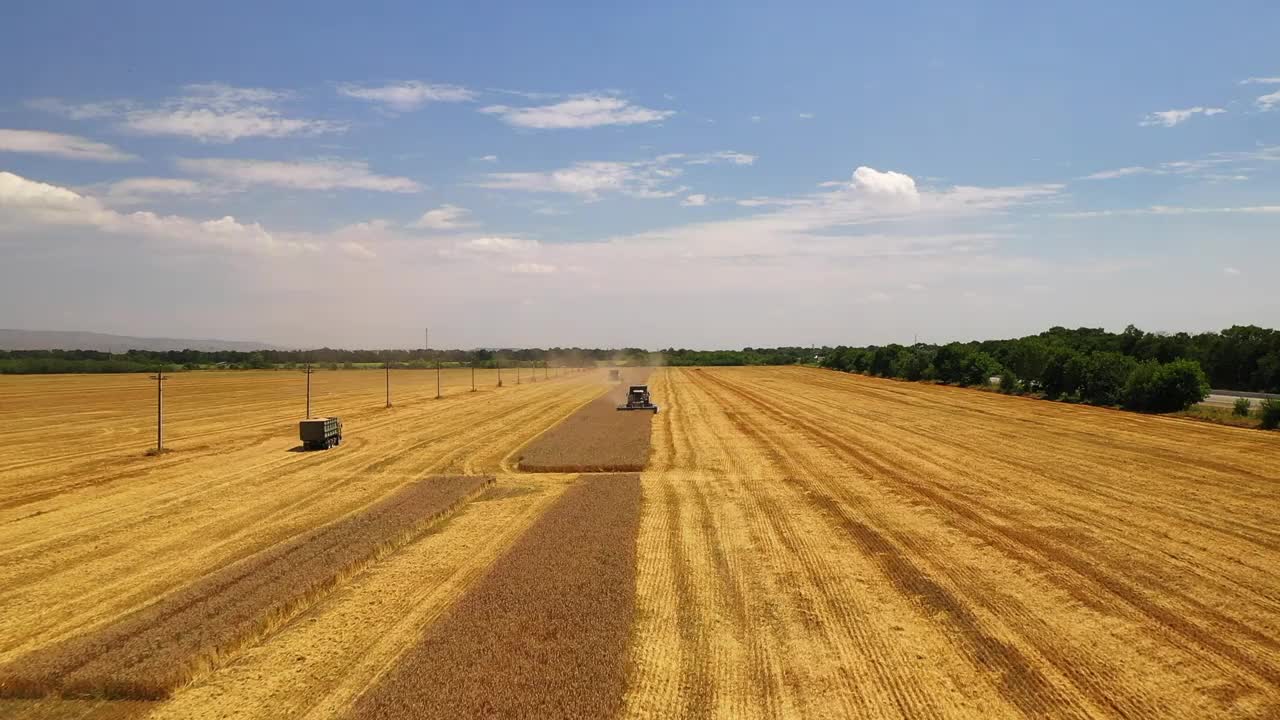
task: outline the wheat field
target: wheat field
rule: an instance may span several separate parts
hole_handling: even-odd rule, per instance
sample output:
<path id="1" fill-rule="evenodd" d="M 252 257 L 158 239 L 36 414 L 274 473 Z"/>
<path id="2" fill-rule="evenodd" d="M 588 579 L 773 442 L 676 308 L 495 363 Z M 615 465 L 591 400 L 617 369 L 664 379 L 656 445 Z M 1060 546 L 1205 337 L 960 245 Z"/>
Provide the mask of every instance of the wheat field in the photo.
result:
<path id="1" fill-rule="evenodd" d="M 601 370 L 497 389 L 494 375 L 446 371 L 444 399 L 435 400 L 435 373 L 407 371 L 393 376 L 393 408 L 385 409 L 381 372 L 341 371 L 313 375 L 316 413 L 342 415 L 348 439 L 331 452 L 295 453 L 303 378 L 288 372 L 187 373 L 168 384 L 170 454 L 148 458 L 155 386 L 139 376 L 0 377 L 0 665 L 11 669 L 141 611 L 191 594 L 234 566 L 286 555 L 307 538 L 332 536 L 434 475 L 493 475 L 452 512 L 325 587 L 307 605 L 150 702 L 83 697 L 0 698 L 0 717 L 163 718 L 330 718 L 412 706 L 424 697 L 459 697 L 454 717 L 484 716 L 487 707 L 552 715 L 584 708 L 622 718 L 1280 718 L 1280 455 L 1274 435 L 1245 429 L 799 368 L 665 368 L 648 378 L 661 413 L 650 416 L 648 461 L 634 493 L 602 476 L 518 472 L 517 459 L 544 437 L 571 451 L 574 439 L 552 430 L 580 425 L 610 387 Z M 457 672 L 414 673 L 462 653 L 475 680 L 463 689 Z M 505 645 L 504 627 L 535 634 L 541 645 Z M 512 666 L 539 682 L 503 681 Z M 504 642 L 482 641 L 485 622 Z M 566 614 L 599 622 L 547 622 Z M 602 442 L 588 427 L 583 448 Z"/>

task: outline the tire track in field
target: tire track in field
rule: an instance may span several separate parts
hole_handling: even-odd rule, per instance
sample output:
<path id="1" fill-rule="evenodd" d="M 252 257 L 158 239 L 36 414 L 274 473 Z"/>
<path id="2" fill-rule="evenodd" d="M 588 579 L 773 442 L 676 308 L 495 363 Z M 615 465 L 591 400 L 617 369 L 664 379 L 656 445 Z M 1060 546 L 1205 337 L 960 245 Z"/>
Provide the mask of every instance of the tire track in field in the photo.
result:
<path id="1" fill-rule="evenodd" d="M 759 514 L 774 532 L 788 552 L 801 559 L 803 580 L 792 587 L 793 594 L 803 587 L 815 590 L 820 595 L 817 605 L 805 599 L 799 601 L 800 606 L 814 606 L 813 614 L 836 622 L 818 622 L 811 627 L 829 638 L 834 624 L 856 640 L 856 652 L 865 656 L 869 671 L 899 716 L 908 718 L 939 717 L 944 715 L 931 692 L 917 683 L 905 682 L 888 672 L 881 658 L 891 658 L 897 667 L 910 666 L 901 648 L 893 649 L 893 643 L 869 631 L 859 618 L 866 612 L 855 598 L 840 595 L 825 581 L 831 574 L 830 569 L 820 569 L 821 560 L 794 540 L 799 533 L 786 521 L 787 513 L 768 502 Z M 826 513 L 826 507 L 813 503 L 813 491 L 795 479 L 796 471 L 805 472 L 787 452 L 789 448 L 776 437 L 763 431 L 754 417 L 740 402 L 717 387 L 713 378 L 701 372 L 689 373 L 696 385 L 721 408 L 737 408 L 723 413 L 738 434 L 751 440 L 771 460 L 770 479 L 776 478 L 783 486 L 798 487 L 806 503 Z M 861 713 L 875 713 L 876 707 L 862 707 Z M 866 547 L 859 547 L 865 557 L 873 557 Z M 754 493 L 753 498 L 765 497 L 763 493 Z M 856 693 L 866 689 L 851 688 Z"/>
<path id="2" fill-rule="evenodd" d="M 1088 469 L 1075 477 L 1094 492 L 1157 512 L 1175 513 L 1179 522 L 1193 524 L 1207 531 L 1223 533 L 1250 542 L 1257 542 L 1260 536 L 1280 543 L 1280 530 L 1242 523 L 1231 517 L 1216 517 L 1212 523 L 1196 517 L 1196 507 L 1175 496 L 1163 498 L 1161 502 L 1149 502 L 1150 494 L 1137 489 L 1127 491 L 1092 479 L 1095 472 L 1109 469 L 1102 462 L 1089 457 L 1074 456 L 1029 439 L 1031 435 L 1014 430 L 1026 424 L 1013 417 L 998 416 L 1008 421 L 1005 425 L 992 428 L 981 437 L 987 444 L 1008 450 L 999 457 L 992 457 L 988 461 L 1016 467 L 1027 473 L 1054 482 L 1058 479 L 1046 474 L 1045 468 L 1072 465 Z M 936 443 L 958 449 L 966 448 L 973 433 L 941 428 L 936 429 L 895 420 L 891 417 L 880 417 L 876 421 Z M 1192 481 L 1202 487 L 1207 479 L 1218 487 L 1235 492 L 1239 490 L 1240 475 L 1248 471 L 1238 468 L 1216 471 L 1214 477 L 1206 478 L 1203 472 L 1189 472 L 1179 469 L 1189 467 L 1184 463 L 1175 468 L 1170 468 L 1169 475 Z M 848 384 L 820 382 L 820 386 L 837 391 L 831 395 L 804 398 L 805 403 L 850 417 L 849 408 L 839 403 L 839 397 L 851 391 Z M 1161 454 L 1152 454 L 1153 447 L 1133 444 L 1129 459 L 1144 457 L 1144 466 L 1161 461 Z M 1062 423 L 1043 422 L 1036 425 L 1060 437 L 1073 434 L 1073 428 Z M 1074 433 L 1079 439 L 1102 447 L 1110 445 L 1108 437 L 1100 433 Z M 1028 398 L 1001 398 L 1018 404 L 1043 402 Z M 1049 461 L 1036 464 L 1022 458 L 1033 454 Z M 978 391 L 955 389 L 981 397 Z M 1091 408 L 1095 413 L 1109 413 L 1103 409 Z M 1259 498 L 1245 498 L 1245 502 L 1256 502 Z M 919 410 L 920 403 L 911 405 Z M 1070 408 L 1079 412 L 1086 409 Z M 1225 467 L 1214 463 L 1212 467 Z"/>
<path id="3" fill-rule="evenodd" d="M 1240 652 L 1233 643 L 1219 641 L 1194 624 L 1188 629 L 1188 621 L 1159 604 L 1151 601 L 1131 583 L 1098 569 L 1096 559 L 1076 554 L 1056 543 L 1047 542 L 1037 534 L 1024 531 L 1017 519 L 991 504 L 970 496 L 962 497 L 938 486 L 912 482 L 905 479 L 914 489 L 954 515 L 963 515 L 989 539 L 983 528 L 987 524 L 1011 542 L 1006 549 L 1024 562 L 1043 564 L 1047 571 L 1054 567 L 1065 567 L 1092 581 L 1092 586 L 1104 590 L 1101 596 L 1095 589 L 1090 596 L 1077 596 L 1081 601 L 1096 604 L 1117 596 L 1140 613 L 1187 637 L 1189 648 L 1207 645 L 1256 673 L 1263 680 L 1274 683 L 1280 678 L 1280 670 Z M 1173 588 L 1163 587 L 1159 593 L 1162 599 L 1180 602 L 1194 611 L 1194 615 L 1205 617 L 1216 632 L 1227 629 L 1240 635 L 1253 647 L 1263 646 L 1273 651 L 1280 650 L 1280 642 Z M 880 473 L 894 472 L 892 459 L 878 459 L 845 443 L 840 446 L 847 454 Z M 936 467 L 953 476 L 962 476 L 966 469 L 935 456 L 926 459 L 925 445 L 912 443 L 919 462 Z M 1159 584 L 1159 580 L 1147 574 L 1138 578 L 1146 584 Z M 1073 582 L 1065 587 L 1071 593 L 1084 588 Z M 824 441 L 835 444 L 841 442 L 828 432 Z M 1027 556 L 1026 548 L 1038 553 L 1039 557 Z M 863 427 L 864 435 L 873 430 L 869 427 Z"/>
<path id="4" fill-rule="evenodd" d="M 949 627 L 958 627 L 965 642 L 959 648 L 976 670 L 993 669 L 999 671 L 1003 694 L 1028 717 L 1042 717 L 1051 711 L 1055 716 L 1088 717 L 1091 713 L 1063 693 L 1032 667 L 1035 660 L 1006 642 L 993 637 L 981 630 L 983 623 L 955 596 L 929 577 L 924 570 L 905 560 L 903 549 L 910 550 L 917 557 L 927 557 L 931 548 L 920 548 L 907 537 L 895 532 L 891 543 L 884 532 L 873 530 L 860 519 L 872 517 L 871 508 L 856 499 L 841 498 L 862 510 L 858 517 L 852 515 L 848 506 L 835 498 L 843 493 L 830 491 L 807 480 L 801 480 L 800 484 L 843 530 L 883 561 L 886 575 L 897 588 L 929 610 L 940 612 L 950 619 Z M 1000 596 L 987 587 L 979 587 L 962 594 L 970 601 L 986 605 L 995 617 L 1016 617 L 1025 620 L 1030 615 L 1007 597 L 1001 602 L 980 602 L 983 596 Z M 773 411 L 773 406 L 738 388 L 731 388 L 736 400 L 747 397 L 762 413 L 783 424 L 793 423 L 793 415 Z M 1073 661 L 1053 657 L 1054 648 L 1031 642 L 1033 646 L 1060 671 L 1072 675 Z M 970 585 L 964 578 L 934 568 L 930 574 L 945 578 L 961 591 Z M 1096 691 L 1091 699 L 1104 707 L 1114 704 L 1109 693 Z M 1079 673 L 1074 673 L 1086 688 L 1097 685 Z M 1033 637 L 1021 632 L 1019 638 L 1032 642 Z M 768 442 L 767 436 L 755 430 L 761 442 Z M 818 472 L 809 472 L 807 477 L 818 478 Z M 1128 712 L 1120 712 L 1124 718 L 1132 715 Z M 1150 716 L 1145 711 L 1137 716 Z"/>
<path id="5" fill-rule="evenodd" d="M 1231 644 L 1203 634 L 1198 628 L 1188 630 L 1180 617 L 1149 601 L 1124 581 L 1099 571 L 1084 558 L 1054 547 L 1031 533 L 1020 531 L 1018 519 L 1001 515 L 972 497 L 965 498 L 978 509 L 969 509 L 951 497 L 952 493 L 932 485 L 928 486 L 902 473 L 889 461 L 868 456 L 866 449 L 854 446 L 829 430 L 832 425 L 830 416 L 801 421 L 794 409 L 785 415 L 777 414 L 777 420 L 798 425 L 822 445 L 831 447 L 873 474 L 894 478 L 895 486 L 909 488 L 964 521 L 955 523 L 974 537 L 995 542 L 1007 554 L 1026 563 L 1040 566 L 1046 577 L 1053 577 L 1056 567 L 1063 565 L 1100 589 L 1103 597 L 1109 596 L 1112 603 L 1118 598 L 1170 630 L 1185 636 L 1179 644 L 1185 651 L 1200 655 L 1203 661 L 1214 665 L 1213 659 L 1202 657 L 1205 647 L 1233 665 L 1236 671 L 1224 671 L 1229 677 L 1242 670 L 1270 682 L 1275 673 L 1272 668 L 1246 655 Z M 1073 671 L 1075 664 L 1066 659 L 1054 663 L 1082 687 L 1096 686 L 1097 680 L 1090 671 Z M 1109 696 L 1099 696 L 1103 706 L 1127 715 Z M 755 396 L 754 400 L 762 409 L 771 405 L 768 401 Z M 909 456 L 917 462 L 925 462 L 918 451 Z M 750 396 L 750 391 L 739 389 L 741 395 Z M 1041 557 L 1027 554 L 1030 547 Z M 1138 714 L 1151 715 L 1139 710 Z"/>
<path id="6" fill-rule="evenodd" d="M 1106 538 L 1107 555 L 1114 556 L 1119 545 L 1129 548 L 1132 554 L 1122 561 L 1131 575 L 1135 561 L 1141 568 L 1143 585 L 1177 583 L 1190 574 L 1223 595 L 1250 599 L 1275 618 L 1280 611 L 1275 595 L 1264 592 L 1252 578 L 1270 571 L 1249 558 L 1261 558 L 1277 544 L 1262 541 L 1270 534 L 1255 531 L 1251 536 L 1229 519 L 1235 513 L 1218 513 L 1203 521 L 1193 515 L 1193 510 L 1174 498 L 1185 494 L 1152 488 L 1146 483 L 1125 485 L 1113 492 L 1114 485 L 1102 479 L 1108 467 L 1092 458 L 1073 463 L 1073 458 L 1056 449 L 1023 442 L 985 441 L 916 425 L 910 427 L 911 434 L 929 442 L 918 442 L 912 437 L 899 439 L 894 443 L 900 450 L 909 447 L 957 477 L 975 476 L 971 465 L 940 460 L 937 448 L 951 448 L 960 456 L 984 447 L 984 443 L 1002 454 L 987 453 L 984 463 L 985 474 L 970 480 L 981 486 L 989 478 L 1022 476 L 1036 481 L 1037 497 L 1025 499 L 1081 526 L 1098 528 L 1082 540 L 1078 535 L 1067 539 L 1074 543 L 1087 542 L 1096 553 L 1099 538 Z M 1148 545 L 1167 539 L 1170 525 L 1191 526 L 1209 536 L 1199 541 L 1204 548 L 1213 548 L 1223 561 L 1205 566 L 1203 553 L 1196 564 L 1182 553 L 1165 551 L 1158 566 L 1133 559 L 1147 555 Z M 874 436 L 880 424 L 849 412 L 836 398 L 806 396 L 801 403 L 840 417 L 845 428 L 864 436 Z M 1181 592 L 1186 603 L 1225 624 L 1247 633 L 1239 624 Z M 1071 468 L 1070 485 L 1063 488 L 1061 480 L 1046 469 Z M 1078 601 L 1104 609 L 1089 596 L 1079 595 Z M 1153 469 L 1161 462 L 1155 456 L 1147 465 Z M 1157 476 L 1166 483 L 1173 476 L 1162 472 Z M 1241 569 L 1247 569 L 1254 577 L 1239 577 Z M 902 428 L 902 422 L 889 422 L 892 427 Z M 1039 401 L 1015 399 L 1014 404 Z M 993 469 L 1005 471 L 1015 469 L 1019 472 L 988 472 Z M 1091 506 L 1082 502 L 1086 498 L 1094 501 Z M 1113 502 L 1098 503 L 1100 497 Z M 1246 545 L 1231 544 L 1242 540 Z"/>
<path id="7" fill-rule="evenodd" d="M 721 592 L 698 608 L 699 623 L 715 623 L 714 618 L 735 617 L 731 637 L 745 638 L 752 642 L 744 659 L 756 667 L 738 678 L 724 670 L 702 681 L 714 683 L 716 709 L 730 717 L 784 717 L 807 716 L 920 717 L 947 716 L 935 709 L 926 683 L 901 683 L 867 659 L 881 653 L 892 657 L 904 649 L 867 618 L 874 616 L 851 591 L 847 571 L 811 545 L 810 533 L 800 531 L 795 523 L 818 520 L 811 511 L 799 516 L 791 505 L 781 506 L 779 492 L 792 493 L 773 479 L 784 472 L 736 440 L 741 433 L 729 422 L 733 406 L 716 401 L 685 371 L 668 369 L 660 388 L 675 394 L 664 399 L 671 443 L 656 437 L 655 446 L 674 449 L 671 455 L 687 465 L 679 468 L 660 452 L 645 475 L 646 488 L 661 482 L 684 493 L 678 502 L 698 508 L 704 507 L 694 496 L 695 488 L 707 502 L 703 510 L 665 523 L 682 522 L 698 541 L 704 538 L 700 525 L 708 517 L 718 532 L 712 544 L 722 549 L 729 585 L 744 588 L 746 619 L 714 609 L 726 601 Z M 672 699 L 654 698 L 642 663 L 633 682 L 633 698 L 627 716 L 647 715 L 696 717 L 709 715 L 682 705 L 671 706 Z M 703 542 L 684 541 L 693 562 L 718 575 L 714 554 Z M 712 649 L 718 665 L 732 663 L 732 657 L 718 654 Z M 656 531 L 671 539 L 678 535 L 665 525 Z M 641 598 L 650 598 L 642 583 Z M 696 452 L 685 454 L 684 447 L 696 448 Z"/>

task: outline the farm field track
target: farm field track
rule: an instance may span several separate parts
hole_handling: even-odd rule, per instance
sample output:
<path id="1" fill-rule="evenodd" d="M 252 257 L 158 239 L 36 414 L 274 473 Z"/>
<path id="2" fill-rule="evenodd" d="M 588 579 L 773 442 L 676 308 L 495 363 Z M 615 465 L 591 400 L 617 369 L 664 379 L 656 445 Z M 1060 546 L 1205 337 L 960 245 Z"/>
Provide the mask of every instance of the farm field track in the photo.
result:
<path id="1" fill-rule="evenodd" d="M 520 449 L 516 456 L 517 469 L 527 472 L 632 472 L 643 470 L 649 455 L 652 413 L 643 411 L 618 411 L 617 406 L 626 402 L 628 385 L 645 383 L 650 374 L 649 368 L 626 369 L 622 374 L 622 381 L 611 386 L 608 392 L 585 406 Z"/>
<path id="2" fill-rule="evenodd" d="M 406 371 L 393 377 L 395 409 L 383 409 L 381 372 L 321 372 L 314 376 L 317 413 L 342 415 L 349 438 L 332 452 L 294 453 L 303 379 L 295 372 L 184 374 L 190 404 L 169 428 L 175 453 L 147 459 L 154 386 L 140 377 L 0 378 L 0 431 L 17 450 L 0 463 L 0 665 L 94 631 L 227 567 L 369 509 L 430 474 L 497 475 L 472 501 L 342 582 L 262 640 L 238 649 L 164 701 L 0 700 L 0 717 L 194 720 L 365 717 L 413 707 L 431 687 L 414 679 L 469 670 L 472 686 L 448 688 L 462 717 L 475 709 L 473 692 L 509 693 L 491 707 L 533 717 L 554 706 L 615 718 L 1280 718 L 1280 451 L 1273 433 L 801 368 L 665 368 L 648 377 L 660 414 L 630 413 L 652 423 L 647 468 L 636 477 L 514 472 L 511 463 L 607 393 L 603 370 L 497 389 L 490 373 L 473 395 L 467 371 L 446 372 L 446 397 L 436 402 L 434 372 Z M 580 620 L 550 622 L 534 640 L 491 654 L 485 632 L 524 636 L 539 615 Z M 130 438 L 124 445 L 64 446 L 71 438 L 114 430 Z M 564 664 L 540 662 L 540 651 L 569 642 Z M 591 445 L 596 428 L 585 424 L 564 437 Z M 180 392 L 177 378 L 167 388 L 171 418 Z M 604 553 L 633 537 L 632 554 Z M 596 636 L 581 620 L 602 612 Z M 624 560 L 582 573 L 603 556 Z"/>
<path id="3" fill-rule="evenodd" d="M 652 385 L 663 411 L 656 418 L 639 538 L 636 623 L 625 717 L 1013 717 L 1272 718 L 1280 716 L 1280 534 L 1280 467 L 1274 437 L 1255 431 L 810 369 L 665 370 Z"/>

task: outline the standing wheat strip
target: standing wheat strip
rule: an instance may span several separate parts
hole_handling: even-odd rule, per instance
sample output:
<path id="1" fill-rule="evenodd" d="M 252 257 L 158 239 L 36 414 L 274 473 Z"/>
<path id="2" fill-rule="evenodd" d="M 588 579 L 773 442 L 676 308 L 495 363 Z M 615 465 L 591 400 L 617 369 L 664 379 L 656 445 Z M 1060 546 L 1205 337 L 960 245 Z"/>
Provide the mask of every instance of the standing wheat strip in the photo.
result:
<path id="1" fill-rule="evenodd" d="M 612 388 L 608 393 L 583 407 L 521 449 L 517 459 L 518 469 L 528 472 L 639 472 L 645 468 L 649 456 L 652 413 L 645 411 L 617 411 L 616 406 L 625 401 L 627 385 L 644 383 L 649 374 L 649 369 L 628 369 L 624 376 L 624 382 Z"/>
<path id="2" fill-rule="evenodd" d="M 359 570 L 425 532 L 429 525 L 457 509 L 494 480 L 491 476 L 432 476 L 416 482 L 357 513 L 302 534 L 221 569 L 172 594 L 93 631 L 32 652 L 0 669 L 0 697 L 40 697 L 55 694 L 70 697 L 149 700 L 168 698 L 174 690 L 224 663 L 228 657 L 272 632 Z"/>
<path id="3" fill-rule="evenodd" d="M 582 476 L 445 616 L 441 617 L 383 678 L 358 699 L 351 712 L 352 719 L 525 717 L 530 718 L 608 718 L 617 715 L 625 691 L 627 651 L 635 605 L 636 544 L 639 525 L 641 488 L 638 474 Z"/>

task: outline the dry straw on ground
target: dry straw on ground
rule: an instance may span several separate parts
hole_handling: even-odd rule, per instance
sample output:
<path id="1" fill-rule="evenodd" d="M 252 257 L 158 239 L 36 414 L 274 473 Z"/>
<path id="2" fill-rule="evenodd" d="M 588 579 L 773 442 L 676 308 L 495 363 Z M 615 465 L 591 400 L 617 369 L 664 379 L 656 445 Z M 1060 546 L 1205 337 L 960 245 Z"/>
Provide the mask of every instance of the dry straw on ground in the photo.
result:
<path id="1" fill-rule="evenodd" d="M 617 411 L 616 406 L 624 402 L 628 384 L 642 384 L 650 373 L 646 368 L 624 372 L 624 382 L 602 397 L 588 404 L 520 450 L 517 463 L 520 470 L 531 472 L 636 472 L 644 469 L 649 455 L 652 413 L 645 411 Z"/>
<path id="2" fill-rule="evenodd" d="M 635 600 L 636 543 L 641 497 L 638 474 L 586 476 L 568 490 L 452 610 L 430 627 L 418 645 L 404 655 L 394 669 L 354 704 L 353 718 L 467 718 L 510 717 L 610 718 L 620 709 L 626 682 L 626 657 Z"/>
<path id="3" fill-rule="evenodd" d="M 162 699 L 206 670 L 222 665 L 227 656 L 270 632 L 369 563 L 398 548 L 494 481 L 491 476 L 437 476 L 421 479 L 364 510 L 286 541 L 207 576 L 183 589 L 99 629 L 27 654 L 0 670 L 0 697 L 38 697 L 51 694 L 145 700 Z"/>

